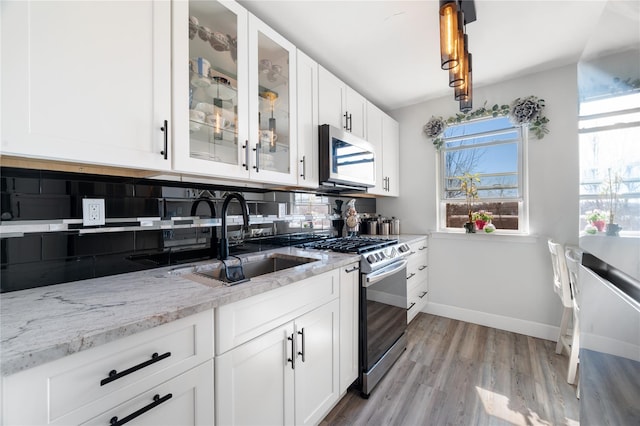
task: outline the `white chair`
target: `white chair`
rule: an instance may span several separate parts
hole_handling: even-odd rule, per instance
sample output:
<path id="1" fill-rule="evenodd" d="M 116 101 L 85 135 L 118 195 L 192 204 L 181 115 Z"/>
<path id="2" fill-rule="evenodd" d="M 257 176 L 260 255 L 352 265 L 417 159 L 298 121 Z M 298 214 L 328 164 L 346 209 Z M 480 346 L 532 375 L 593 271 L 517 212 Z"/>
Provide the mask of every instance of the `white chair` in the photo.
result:
<path id="1" fill-rule="evenodd" d="M 579 312 L 580 288 L 578 278 L 578 269 L 582 259 L 582 251 L 574 247 L 567 247 L 565 251 L 565 256 L 569 279 L 573 306 L 573 325 L 572 340 L 567 378 L 567 382 L 571 384 L 575 383 L 576 374 L 579 362 L 580 334 Z"/>
<path id="2" fill-rule="evenodd" d="M 552 267 L 553 271 L 553 284 L 555 292 L 560 298 L 564 308 L 561 321 L 559 335 L 556 347 L 556 353 L 561 355 L 563 348 L 570 354 L 572 336 L 568 332 L 569 321 L 571 320 L 573 308 L 573 302 L 571 297 L 571 293 L 563 246 L 549 239 L 548 245 L 551 256 Z"/>

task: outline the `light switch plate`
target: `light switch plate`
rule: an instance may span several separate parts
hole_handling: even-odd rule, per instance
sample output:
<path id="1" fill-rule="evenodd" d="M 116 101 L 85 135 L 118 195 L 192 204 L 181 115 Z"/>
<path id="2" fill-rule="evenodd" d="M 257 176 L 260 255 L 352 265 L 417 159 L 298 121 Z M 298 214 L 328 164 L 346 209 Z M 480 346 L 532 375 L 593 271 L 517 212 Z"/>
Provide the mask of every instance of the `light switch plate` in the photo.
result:
<path id="1" fill-rule="evenodd" d="M 90 226 L 105 225 L 105 221 L 106 217 L 105 212 L 105 199 L 86 199 L 82 199 L 83 205 L 83 226 Z"/>

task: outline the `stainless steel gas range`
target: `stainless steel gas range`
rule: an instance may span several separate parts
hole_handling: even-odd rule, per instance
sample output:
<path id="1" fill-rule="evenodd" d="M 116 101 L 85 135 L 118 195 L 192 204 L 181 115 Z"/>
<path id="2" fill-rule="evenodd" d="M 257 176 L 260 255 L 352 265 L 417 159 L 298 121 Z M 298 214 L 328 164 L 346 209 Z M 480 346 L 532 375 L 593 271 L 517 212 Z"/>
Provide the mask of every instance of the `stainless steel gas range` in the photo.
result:
<path id="1" fill-rule="evenodd" d="M 409 246 L 392 239 L 349 237 L 347 238 L 334 238 L 303 245 L 307 248 L 360 254 L 360 274 L 359 351 L 360 369 L 359 382 L 362 397 L 366 398 L 406 348 L 407 304 L 406 258 L 410 253 Z"/>

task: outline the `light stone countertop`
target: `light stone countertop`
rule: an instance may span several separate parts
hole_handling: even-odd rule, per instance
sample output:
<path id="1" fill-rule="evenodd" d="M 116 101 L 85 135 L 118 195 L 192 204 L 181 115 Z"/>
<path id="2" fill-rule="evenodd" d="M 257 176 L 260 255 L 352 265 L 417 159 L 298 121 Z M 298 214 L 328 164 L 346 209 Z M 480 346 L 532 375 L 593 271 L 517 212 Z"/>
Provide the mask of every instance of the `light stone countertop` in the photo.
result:
<path id="1" fill-rule="evenodd" d="M 312 262 L 252 279 L 248 282 L 233 286 L 205 285 L 188 278 L 196 268 L 211 269 L 214 262 L 209 261 L 117 275 L 0 294 L 0 373 L 5 376 L 51 361 L 209 309 L 236 301 L 296 282 L 349 264 L 359 260 L 359 255 L 300 249 L 287 247 L 273 250 L 240 256 L 249 260 L 263 258 L 270 253 L 316 258 L 319 262 Z"/>

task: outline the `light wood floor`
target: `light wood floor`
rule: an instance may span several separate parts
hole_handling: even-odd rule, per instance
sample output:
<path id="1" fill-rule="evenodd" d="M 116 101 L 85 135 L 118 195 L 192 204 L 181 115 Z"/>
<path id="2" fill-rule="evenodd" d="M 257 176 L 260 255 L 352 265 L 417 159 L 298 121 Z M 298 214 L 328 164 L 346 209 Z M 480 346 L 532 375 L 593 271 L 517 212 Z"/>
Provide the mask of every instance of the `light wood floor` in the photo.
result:
<path id="1" fill-rule="evenodd" d="M 555 343 L 522 335 L 427 314 L 421 313 L 410 323 L 408 331 L 409 343 L 406 351 L 373 391 L 368 400 L 362 399 L 357 391 L 351 389 L 322 422 L 322 425 L 578 425 L 580 400 L 576 399 L 575 387 L 566 383 L 567 355 L 555 355 Z"/>

